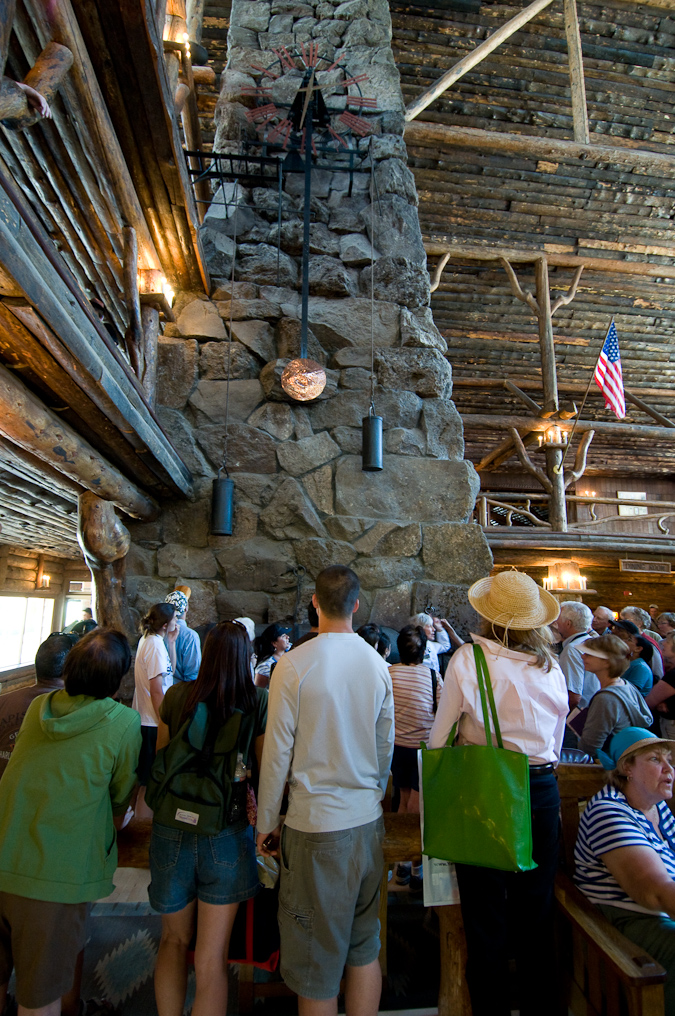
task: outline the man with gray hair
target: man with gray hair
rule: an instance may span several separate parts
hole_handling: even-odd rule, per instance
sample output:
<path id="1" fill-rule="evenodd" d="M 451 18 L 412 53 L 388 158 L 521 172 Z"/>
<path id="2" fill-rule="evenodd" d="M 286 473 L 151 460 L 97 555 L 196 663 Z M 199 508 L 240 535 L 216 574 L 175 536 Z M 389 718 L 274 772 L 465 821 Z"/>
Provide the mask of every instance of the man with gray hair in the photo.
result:
<path id="1" fill-rule="evenodd" d="M 196 680 L 201 662 L 201 647 L 198 633 L 187 626 L 185 619 L 188 609 L 188 597 L 184 591 L 175 590 L 165 598 L 165 602 L 172 605 L 175 609 L 175 616 L 178 626 L 178 633 L 175 644 L 176 662 L 174 670 L 174 683 Z"/>
<path id="2" fill-rule="evenodd" d="M 591 626 L 594 632 L 599 635 L 611 634 L 610 624 L 614 619 L 614 612 L 609 608 L 605 606 L 597 606 L 594 611 Z"/>
<path id="3" fill-rule="evenodd" d="M 620 613 L 620 619 L 632 622 L 639 630 L 640 634 L 651 643 L 654 648 L 650 665 L 654 678 L 659 681 L 664 675 L 663 659 L 659 639 L 649 629 L 651 622 L 651 617 L 647 611 L 639 607 L 629 606 L 622 609 Z"/>
<path id="4" fill-rule="evenodd" d="M 591 629 L 593 614 L 589 607 L 578 601 L 566 601 L 561 604 L 559 617 L 554 624 L 563 639 L 559 663 L 566 679 L 570 710 L 576 707 L 582 709 L 586 707 L 592 697 L 601 686 L 595 675 L 585 671 L 583 657 L 578 648 L 585 641 L 595 636 L 595 632 Z"/>

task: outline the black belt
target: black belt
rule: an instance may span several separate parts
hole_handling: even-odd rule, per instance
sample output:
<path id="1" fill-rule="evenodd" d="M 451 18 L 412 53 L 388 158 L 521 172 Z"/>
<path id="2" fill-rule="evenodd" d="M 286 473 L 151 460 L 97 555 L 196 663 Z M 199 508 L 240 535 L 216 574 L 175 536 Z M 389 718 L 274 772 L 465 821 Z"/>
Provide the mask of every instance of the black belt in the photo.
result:
<path id="1" fill-rule="evenodd" d="M 549 773 L 553 773 L 557 767 L 552 763 L 547 763 L 545 764 L 529 765 L 530 773 L 542 774 Z"/>

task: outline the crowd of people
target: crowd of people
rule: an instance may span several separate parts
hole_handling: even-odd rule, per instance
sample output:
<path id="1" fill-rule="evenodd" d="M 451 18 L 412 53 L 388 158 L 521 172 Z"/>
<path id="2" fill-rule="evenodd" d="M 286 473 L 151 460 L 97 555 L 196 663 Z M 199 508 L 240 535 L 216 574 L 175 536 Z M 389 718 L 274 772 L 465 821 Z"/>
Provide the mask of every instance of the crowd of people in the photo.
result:
<path id="1" fill-rule="evenodd" d="M 523 573 L 507 570 L 473 584 L 468 597 L 483 625 L 465 642 L 446 619 L 419 612 L 396 634 L 372 622 L 352 630 L 360 589 L 355 572 L 337 564 L 320 573 L 308 612 L 309 630 L 291 645 L 292 629 L 276 622 L 257 632 L 252 619 L 241 617 L 192 629 L 187 624 L 191 589 L 180 585 L 144 614 L 134 664 L 135 692 L 131 709 L 116 700 L 132 655 L 123 634 L 101 627 L 50 636 L 37 651 L 35 685 L 0 698 L 0 1004 L 14 968 L 19 1014 L 79 1016 L 87 906 L 110 893 L 117 861 L 116 832 L 134 815 L 152 815 L 149 900 L 163 923 L 154 978 L 158 1016 L 178 1016 L 184 1011 L 190 956 L 196 971 L 195 1016 L 227 1013 L 227 955 L 237 907 L 260 890 L 259 864 L 279 864 L 280 975 L 298 996 L 299 1016 L 333 1016 L 343 975 L 348 1016 L 376 1016 L 381 990 L 378 919 L 383 837 L 382 801 L 391 776 L 395 810 L 420 812 L 419 745 L 487 744 L 473 646 L 480 646 L 487 661 L 504 747 L 528 756 L 534 869 L 515 873 L 466 864 L 456 866 L 467 945 L 466 974 L 474 1016 L 507 1016 L 511 1009 L 510 962 L 514 960 L 521 1016 L 555 1010 L 557 993 L 552 918 L 560 823 L 556 768 L 561 759 L 599 762 L 611 771 L 608 785 L 589 804 L 581 823 L 576 859 L 578 885 L 614 924 L 667 968 L 666 1014 L 675 1016 L 675 823 L 665 801 L 672 797 L 675 720 L 675 614 L 629 607 L 620 611 L 557 600 Z M 421 856 L 397 864 L 394 879 L 414 892 L 423 887 Z"/>

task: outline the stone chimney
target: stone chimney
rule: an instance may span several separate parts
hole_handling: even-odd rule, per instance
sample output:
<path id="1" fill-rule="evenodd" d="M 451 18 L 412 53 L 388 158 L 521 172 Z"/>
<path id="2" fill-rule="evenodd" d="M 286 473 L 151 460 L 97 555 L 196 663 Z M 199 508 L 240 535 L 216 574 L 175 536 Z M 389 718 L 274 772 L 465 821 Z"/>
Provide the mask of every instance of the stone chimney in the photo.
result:
<path id="1" fill-rule="evenodd" d="M 232 183 L 218 190 L 201 230 L 214 286 L 211 298 L 183 292 L 176 302 L 177 321 L 160 340 L 159 416 L 195 477 L 196 502 L 167 504 L 158 523 L 130 525 L 135 544 L 129 566 L 138 610 L 163 597 L 179 578 L 193 588 L 189 623 L 248 615 L 258 622 L 291 619 L 296 605 L 297 565 L 306 569 L 298 619 L 302 623 L 315 576 L 329 563 L 353 566 L 363 585 L 357 623 L 371 620 L 397 628 L 430 603 L 465 631 L 473 621 L 466 599 L 466 586 L 491 571 L 491 555 L 480 526 L 469 521 L 480 482 L 471 463 L 464 460 L 462 422 L 451 399 L 452 378 L 446 342 L 434 325 L 414 177 L 407 165 L 402 95 L 390 45 L 391 23 L 387 0 L 233 0 L 227 66 L 222 76 L 214 152 L 241 152 L 242 141 L 257 135 L 246 114 L 257 102 L 252 92 L 282 46 L 291 51 L 317 41 L 322 55 L 342 54 L 351 75 L 369 75 L 362 92 L 377 99 L 377 111 L 367 117 L 374 133 L 363 173 L 313 170 L 310 242 L 309 355 L 325 366 L 328 380 L 323 394 L 312 403 L 295 403 L 280 388 L 283 366 L 299 354 L 303 176 L 285 176 L 279 229 L 277 184 L 237 189 L 235 282 L 231 284 L 235 223 Z M 232 326 L 228 468 L 236 486 L 235 530 L 231 537 L 209 536 L 211 479 L 222 462 L 229 320 Z M 384 420 L 384 471 L 364 472 L 361 467 L 361 422 L 369 407 L 371 366 L 371 256 L 374 260 L 375 410 Z"/>

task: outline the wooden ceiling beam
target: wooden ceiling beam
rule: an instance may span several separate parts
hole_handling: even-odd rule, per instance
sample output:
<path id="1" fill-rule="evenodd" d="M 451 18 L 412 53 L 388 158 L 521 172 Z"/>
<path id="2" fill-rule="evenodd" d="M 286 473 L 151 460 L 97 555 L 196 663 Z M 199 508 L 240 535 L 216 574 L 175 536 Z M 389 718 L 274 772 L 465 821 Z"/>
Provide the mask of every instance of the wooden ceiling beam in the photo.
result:
<path id="1" fill-rule="evenodd" d="M 480 389 L 493 388 L 504 389 L 504 379 L 473 377 L 461 377 L 454 376 L 453 381 L 453 388 L 475 388 Z M 640 395 L 672 401 L 674 392 L 670 389 L 658 388 L 639 388 Z M 559 382 L 559 390 L 571 394 L 585 393 L 588 382 Z M 541 381 L 518 378 L 518 387 L 524 390 L 541 391 Z M 602 397 L 601 390 L 589 392 L 589 396 Z M 502 336 L 495 335 L 495 339 Z"/>
<path id="2" fill-rule="evenodd" d="M 606 434 L 618 437 L 638 437 L 672 441 L 675 436 L 670 428 L 656 427 L 633 424 L 590 421 L 566 421 L 555 419 L 555 425 L 566 431 L 570 431 L 574 428 L 579 434 L 595 429 L 600 435 Z M 522 429 L 528 432 L 543 432 L 552 425 L 551 421 L 527 417 L 482 414 L 460 413 L 465 427 L 473 427 L 509 430 L 513 428 Z"/>
<path id="3" fill-rule="evenodd" d="M 590 257 L 583 255 L 562 254 L 548 251 L 544 246 L 527 250 L 496 246 L 483 246 L 475 244 L 458 243 L 451 236 L 446 240 L 436 234 L 423 242 L 428 256 L 443 256 L 449 252 L 450 258 L 486 262 L 492 262 L 504 258 L 514 263 L 534 264 L 538 258 L 545 256 L 550 267 L 583 268 L 587 271 L 645 276 L 666 279 L 675 279 L 675 266 L 662 264 Z"/>
<path id="4" fill-rule="evenodd" d="M 598 143 L 592 140 L 591 144 L 581 144 L 575 141 L 449 125 L 438 123 L 416 121 L 406 125 L 404 137 L 408 145 L 453 145 L 487 152 L 526 156 L 544 160 L 582 160 L 640 169 L 656 176 L 672 177 L 675 172 L 675 156 L 640 149 L 626 148 Z"/>
<path id="5" fill-rule="evenodd" d="M 128 480 L 67 424 L 48 409 L 34 396 L 5 367 L 0 367 L 0 432 L 6 439 L 22 448 L 101 497 L 111 502 L 131 516 L 146 520 L 156 517 L 159 510 L 156 503 Z"/>

